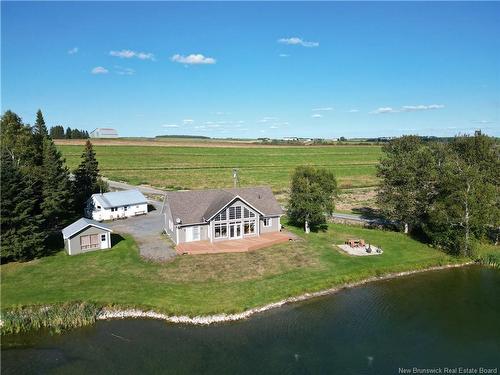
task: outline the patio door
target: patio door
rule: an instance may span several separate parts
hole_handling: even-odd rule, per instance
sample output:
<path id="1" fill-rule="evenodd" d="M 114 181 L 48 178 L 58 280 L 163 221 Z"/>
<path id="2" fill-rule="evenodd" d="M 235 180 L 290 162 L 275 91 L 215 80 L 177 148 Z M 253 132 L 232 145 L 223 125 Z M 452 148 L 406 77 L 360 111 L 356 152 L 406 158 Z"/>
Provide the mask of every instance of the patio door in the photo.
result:
<path id="1" fill-rule="evenodd" d="M 242 238 L 241 222 L 236 222 L 238 223 L 230 223 L 229 226 L 229 235 L 230 239 Z"/>
<path id="2" fill-rule="evenodd" d="M 199 241 L 200 239 L 200 227 L 198 226 L 194 226 L 190 227 L 187 227 L 186 230 L 186 242 Z"/>

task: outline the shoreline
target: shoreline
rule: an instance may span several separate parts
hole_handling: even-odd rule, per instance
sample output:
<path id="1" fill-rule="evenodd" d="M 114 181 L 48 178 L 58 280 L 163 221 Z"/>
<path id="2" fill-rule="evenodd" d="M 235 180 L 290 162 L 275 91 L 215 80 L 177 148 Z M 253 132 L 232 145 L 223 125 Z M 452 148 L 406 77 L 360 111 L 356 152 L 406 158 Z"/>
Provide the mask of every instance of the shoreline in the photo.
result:
<path id="1" fill-rule="evenodd" d="M 257 314 L 289 304 L 329 295 L 336 293 L 344 289 L 352 288 L 374 282 L 393 279 L 420 273 L 468 266 L 478 264 L 472 260 L 464 263 L 451 264 L 440 266 L 435 266 L 419 270 L 405 271 L 378 276 L 371 277 L 359 281 L 338 286 L 315 292 L 307 293 L 294 297 L 289 297 L 282 300 L 259 307 L 246 310 L 240 313 L 228 314 L 224 313 L 211 315 L 190 317 L 186 315 L 170 315 L 149 310 L 146 311 L 138 309 L 115 309 L 103 308 L 97 315 L 96 320 L 133 319 L 139 319 L 143 318 L 167 321 L 171 323 L 197 325 L 207 325 L 237 321 L 245 319 Z"/>

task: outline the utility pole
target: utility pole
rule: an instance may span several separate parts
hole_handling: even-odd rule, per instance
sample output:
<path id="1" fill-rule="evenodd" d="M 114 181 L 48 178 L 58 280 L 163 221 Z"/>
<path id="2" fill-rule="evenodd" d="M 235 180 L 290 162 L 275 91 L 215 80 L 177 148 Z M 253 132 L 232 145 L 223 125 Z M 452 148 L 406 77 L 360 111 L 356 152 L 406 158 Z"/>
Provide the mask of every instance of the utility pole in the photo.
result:
<path id="1" fill-rule="evenodd" d="M 235 189 L 239 184 L 238 171 L 238 169 L 234 168 L 233 168 L 233 184 Z"/>

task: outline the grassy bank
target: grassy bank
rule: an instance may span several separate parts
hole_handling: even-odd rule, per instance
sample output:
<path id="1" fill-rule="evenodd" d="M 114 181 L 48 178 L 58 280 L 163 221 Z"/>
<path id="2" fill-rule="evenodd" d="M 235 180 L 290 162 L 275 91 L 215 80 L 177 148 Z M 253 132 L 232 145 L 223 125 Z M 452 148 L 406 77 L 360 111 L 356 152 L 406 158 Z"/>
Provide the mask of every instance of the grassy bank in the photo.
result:
<path id="1" fill-rule="evenodd" d="M 377 146 L 348 146 L 306 147 L 294 146 L 268 147 L 262 146 L 248 147 L 244 144 L 240 147 L 213 147 L 202 142 L 196 148 L 179 146 L 167 147 L 146 145 L 138 141 L 136 146 L 131 142 L 125 145 L 98 144 L 94 146 L 102 175 L 114 180 L 124 181 L 134 184 L 147 183 L 161 188 L 180 189 L 215 188 L 233 186 L 232 168 L 239 168 L 240 182 L 242 186 L 261 185 L 271 185 L 275 192 L 280 192 L 288 187 L 290 175 L 296 165 L 307 164 L 327 168 L 335 174 L 342 188 L 373 186 L 377 184 L 376 165 L 381 154 L 381 148 Z M 82 145 L 63 145 L 58 146 L 66 159 L 69 167 L 73 169 L 78 165 L 82 151 Z"/>
<path id="2" fill-rule="evenodd" d="M 74 301 L 83 301 L 101 306 L 135 307 L 154 310 L 174 315 L 208 315 L 218 313 L 235 313 L 290 297 L 390 273 L 428 268 L 434 266 L 464 262 L 465 259 L 453 258 L 399 233 L 371 230 L 358 227 L 332 224 L 327 232 L 310 234 L 305 241 L 284 244 L 249 253 L 183 256 L 168 264 L 158 264 L 144 261 L 140 258 L 134 241 L 130 238 L 121 241 L 112 250 L 90 253 L 71 257 L 62 252 L 52 256 L 26 263 L 10 263 L 1 266 L 2 290 L 1 302 L 3 310 L 18 306 L 58 304 Z M 351 257 L 340 252 L 332 245 L 342 243 L 347 237 L 360 237 L 384 250 L 384 255 L 371 257 Z"/>

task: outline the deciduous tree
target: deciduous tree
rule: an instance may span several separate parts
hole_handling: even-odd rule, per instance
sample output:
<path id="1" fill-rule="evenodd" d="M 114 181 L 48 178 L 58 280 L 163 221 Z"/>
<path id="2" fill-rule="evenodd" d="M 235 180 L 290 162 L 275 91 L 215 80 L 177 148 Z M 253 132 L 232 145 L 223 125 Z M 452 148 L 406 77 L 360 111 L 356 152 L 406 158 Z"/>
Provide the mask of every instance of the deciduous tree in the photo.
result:
<path id="1" fill-rule="evenodd" d="M 420 142 L 419 136 L 404 136 L 389 142 L 383 146 L 384 155 L 378 166 L 377 176 L 381 178 L 377 196 L 377 202 L 383 214 L 390 220 L 401 223 L 405 233 L 418 226 L 429 202 L 433 193 L 435 179 L 434 160 L 432 152 Z"/>
<path id="2" fill-rule="evenodd" d="M 319 169 L 309 166 L 300 166 L 296 168 L 291 180 L 290 195 L 287 214 L 291 221 L 297 225 L 304 226 L 307 233 L 310 228 L 316 228 L 321 225 L 326 223 L 326 215 L 330 215 L 334 209 L 334 199 L 337 195 L 337 184 L 334 174 L 324 169 Z"/>

